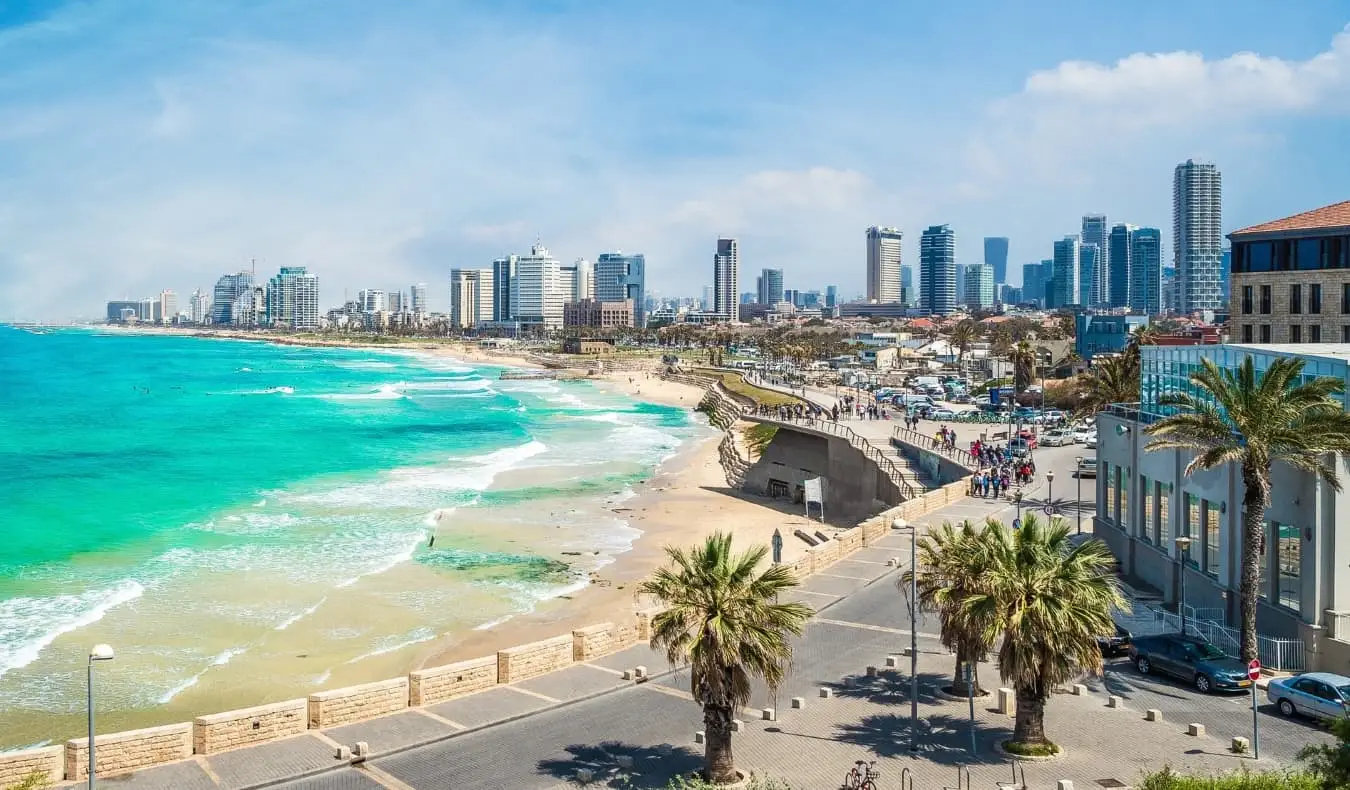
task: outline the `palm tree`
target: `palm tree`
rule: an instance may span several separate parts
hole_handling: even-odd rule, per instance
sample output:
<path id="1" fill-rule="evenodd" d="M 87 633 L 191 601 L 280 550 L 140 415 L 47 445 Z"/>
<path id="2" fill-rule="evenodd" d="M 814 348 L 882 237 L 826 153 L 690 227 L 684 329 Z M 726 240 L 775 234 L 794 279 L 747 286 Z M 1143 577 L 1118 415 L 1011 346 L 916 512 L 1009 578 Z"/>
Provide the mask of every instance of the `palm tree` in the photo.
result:
<path id="1" fill-rule="evenodd" d="M 1109 572 L 1114 560 L 1106 544 L 1093 538 L 1074 547 L 1067 522 L 1057 518 L 1047 525 L 1029 513 L 1017 531 L 990 519 L 980 536 L 980 551 L 986 552 L 982 576 L 963 604 L 968 616 L 985 625 L 984 637 L 991 642 L 1002 636 L 998 658 L 1001 677 L 1015 689 L 1017 701 L 1013 738 L 1005 745 L 1014 753 L 1041 754 L 1058 750 L 1044 735 L 1044 707 L 1054 688 L 1087 672 L 1099 673 L 1103 660 L 1095 637 L 1113 631 L 1112 611 L 1128 608 L 1117 581 Z"/>
<path id="2" fill-rule="evenodd" d="M 1011 352 L 1010 356 L 1014 369 L 1014 382 L 1015 392 L 1020 394 L 1031 384 L 1036 375 L 1037 361 L 1035 351 L 1028 341 L 1023 340 L 1018 343 Z"/>
<path id="3" fill-rule="evenodd" d="M 919 540 L 917 549 L 919 570 L 915 585 L 920 605 L 927 611 L 935 612 L 939 616 L 941 642 L 956 656 L 955 680 L 950 692 L 955 696 L 982 695 L 975 672 L 971 673 L 969 682 L 961 669 L 968 663 L 973 667 L 987 655 L 993 644 L 987 636 L 997 630 L 997 625 L 973 620 L 965 606 L 968 597 L 976 591 L 987 570 L 988 553 L 981 551 L 979 534 L 968 520 L 959 527 L 946 523 Z M 897 582 L 897 587 L 907 592 L 913 572 L 908 570 Z"/>
<path id="4" fill-rule="evenodd" d="M 1244 662 L 1257 658 L 1256 608 L 1260 573 L 1260 556 L 1264 535 L 1264 514 L 1271 501 L 1271 467 L 1277 461 L 1320 478 L 1335 491 L 1341 490 L 1334 461 L 1337 454 L 1350 463 L 1350 419 L 1339 396 L 1344 393 L 1344 383 L 1336 377 L 1303 377 L 1304 360 L 1287 356 L 1275 360 L 1258 380 L 1253 357 L 1248 355 L 1235 370 L 1224 370 L 1208 358 L 1189 378 L 1195 392 L 1166 392 L 1159 399 L 1159 405 L 1180 410 L 1145 429 L 1147 435 L 1155 437 L 1148 445 L 1149 450 L 1170 449 L 1194 451 L 1195 455 L 1184 470 L 1186 475 L 1231 463 L 1240 465 L 1243 483 L 1243 532 L 1240 589 L 1241 627 L 1240 654 Z"/>
<path id="5" fill-rule="evenodd" d="M 967 318 L 958 322 L 953 328 L 949 340 L 950 345 L 958 350 L 958 368 L 963 367 L 964 356 L 971 346 L 980 336 L 980 324 Z"/>
<path id="6" fill-rule="evenodd" d="M 705 770 L 710 783 L 725 784 L 737 781 L 731 742 L 731 723 L 737 711 L 750 701 L 752 677 L 762 678 L 770 688 L 778 688 L 793 657 L 789 635 L 800 635 L 813 610 L 801 603 L 778 603 L 778 596 L 798 584 L 791 570 L 778 564 L 756 573 L 768 550 L 762 545 L 738 554 L 732 552 L 732 535 L 720 532 L 708 537 L 703 545 L 687 550 L 669 546 L 665 551 L 672 563 L 641 584 L 638 592 L 652 596 L 668 608 L 652 619 L 652 648 L 664 651 L 672 664 L 689 664 L 693 699 L 703 707 L 706 739 Z"/>
<path id="7" fill-rule="evenodd" d="M 1092 368 L 1080 389 L 1081 399 L 1077 411 L 1084 415 L 1093 415 L 1112 403 L 1129 403 L 1139 400 L 1140 372 L 1138 359 L 1127 352 L 1119 355 L 1095 358 Z"/>

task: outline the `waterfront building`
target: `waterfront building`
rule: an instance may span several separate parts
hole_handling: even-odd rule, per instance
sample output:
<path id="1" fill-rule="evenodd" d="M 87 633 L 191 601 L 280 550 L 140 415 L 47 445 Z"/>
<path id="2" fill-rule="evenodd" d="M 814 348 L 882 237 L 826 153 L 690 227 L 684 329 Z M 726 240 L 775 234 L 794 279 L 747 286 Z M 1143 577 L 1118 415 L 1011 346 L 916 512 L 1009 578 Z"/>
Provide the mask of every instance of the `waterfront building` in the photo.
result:
<path id="1" fill-rule="evenodd" d="M 450 271 L 450 324 L 458 329 L 474 329 L 484 323 L 493 321 L 494 283 L 494 268 L 474 269 L 456 269 Z"/>
<path id="2" fill-rule="evenodd" d="M 635 326 L 646 326 L 647 314 L 645 302 L 645 256 L 641 254 L 627 254 L 617 251 L 599 255 L 595 265 L 594 299 L 601 302 L 619 302 L 630 299 L 633 303 L 633 320 Z"/>
<path id="3" fill-rule="evenodd" d="M 1222 305 L 1220 268 L 1223 250 L 1222 217 L 1222 188 L 1221 175 L 1214 164 L 1188 160 L 1175 168 L 1173 190 L 1173 257 L 1177 280 L 1177 312 L 1188 314 L 1204 310 L 1218 310 Z"/>
<path id="4" fill-rule="evenodd" d="M 1156 228 L 1142 227 L 1134 230 L 1130 235 L 1130 277 L 1131 294 L 1128 307 L 1131 313 L 1152 316 L 1165 312 L 1162 300 L 1163 286 L 1161 244 L 1161 230 Z"/>
<path id="5" fill-rule="evenodd" d="M 757 279 L 757 288 L 756 301 L 761 304 L 772 305 L 784 300 L 783 275 L 783 269 L 762 269 L 760 276 Z"/>
<path id="6" fill-rule="evenodd" d="M 1050 303 L 1046 306 L 1057 309 L 1080 305 L 1080 255 L 1081 245 L 1078 235 L 1070 235 L 1054 243 L 1053 270 Z"/>
<path id="7" fill-rule="evenodd" d="M 541 244 L 535 243 L 528 255 L 517 256 L 515 263 L 515 276 L 511 285 L 510 299 L 512 320 L 519 322 L 524 329 L 538 328 L 547 331 L 561 327 L 566 297 L 560 262 Z"/>
<path id="8" fill-rule="evenodd" d="M 493 260 L 493 275 L 492 279 L 493 299 L 493 306 L 491 320 L 498 322 L 506 322 L 513 321 L 515 317 L 512 311 L 512 294 L 513 284 L 516 274 L 517 256 L 511 255 Z"/>
<path id="9" fill-rule="evenodd" d="M 1008 237 L 984 237 L 984 262 L 992 267 L 996 286 L 1007 283 L 1007 264 L 1010 241 Z"/>
<path id="10" fill-rule="evenodd" d="M 1085 247 L 1095 245 L 1096 251 L 1085 255 L 1082 266 L 1081 285 L 1085 292 L 1080 302 L 1085 306 L 1096 307 L 1109 305 L 1110 284 L 1109 251 L 1110 239 L 1107 219 L 1104 214 L 1087 214 L 1082 217 L 1081 226 L 1081 244 Z"/>
<path id="11" fill-rule="evenodd" d="M 387 313 L 389 309 L 388 296 L 387 292 L 381 289 L 363 289 L 357 293 L 357 300 L 363 313 Z"/>
<path id="12" fill-rule="evenodd" d="M 902 258 L 901 245 L 903 234 L 898 228 L 873 226 L 866 229 L 867 259 L 867 300 L 882 303 L 897 302 L 901 300 L 902 277 Z"/>
<path id="13" fill-rule="evenodd" d="M 1041 263 L 1027 263 L 1022 266 L 1022 301 L 1043 306 L 1045 301 L 1044 297 L 1045 289 L 1043 278 L 1043 268 Z"/>
<path id="14" fill-rule="evenodd" d="M 266 317 L 266 288 L 261 285 L 252 285 L 238 296 L 230 306 L 226 323 L 242 327 L 256 327 L 262 324 Z"/>
<path id="15" fill-rule="evenodd" d="M 565 302 L 574 302 L 595 297 L 595 276 L 592 264 L 584 258 L 578 258 L 573 264 L 560 266 L 561 280 Z"/>
<path id="16" fill-rule="evenodd" d="M 213 292 L 211 323 L 222 325 L 229 325 L 233 323 L 234 307 L 240 297 L 252 291 L 254 281 L 252 273 L 242 271 L 236 274 L 225 275 L 218 279 Z"/>
<path id="17" fill-rule="evenodd" d="M 306 267 L 282 267 L 277 275 L 267 282 L 265 300 L 265 317 L 262 322 L 269 327 L 302 330 L 313 330 L 319 328 L 319 315 L 318 276 L 308 274 Z"/>
<path id="18" fill-rule="evenodd" d="M 426 316 L 429 312 L 427 298 L 427 283 L 418 283 L 411 286 L 410 290 L 411 296 L 411 308 L 413 313 L 419 316 Z"/>
<path id="19" fill-rule="evenodd" d="M 210 296 L 199 289 L 195 289 L 192 294 L 189 303 L 189 317 L 192 323 L 199 325 L 208 323 L 210 319 L 211 305 Z"/>
<path id="20" fill-rule="evenodd" d="M 175 292 L 171 290 L 166 289 L 161 291 L 158 297 L 158 307 L 159 321 L 165 324 L 173 323 L 178 314 L 177 298 Z"/>
<path id="21" fill-rule="evenodd" d="M 965 273 L 965 288 L 966 306 L 971 310 L 989 310 L 994 307 L 995 297 L 994 268 L 986 262 L 967 266 Z"/>
<path id="22" fill-rule="evenodd" d="M 719 238 L 717 242 L 717 251 L 714 256 L 713 277 L 713 312 L 723 316 L 726 321 L 739 322 L 739 303 L 737 299 L 739 292 L 739 260 L 738 241 L 733 238 Z"/>
<path id="23" fill-rule="evenodd" d="M 1165 392 L 1195 391 L 1188 379 L 1206 358 L 1231 371 L 1250 355 L 1260 376 L 1276 358 L 1295 356 L 1305 360 L 1304 376 L 1330 376 L 1350 383 L 1350 345 L 1329 343 L 1280 345 L 1142 346 L 1139 403 L 1114 406 L 1096 417 L 1099 435 L 1095 535 L 1106 542 L 1120 562 L 1122 575 L 1160 592 L 1167 603 L 1179 603 L 1184 588 L 1187 606 L 1228 623 L 1238 623 L 1244 488 L 1240 465 L 1229 464 L 1210 471 L 1184 472 L 1193 455 L 1190 451 L 1150 451 L 1143 429 L 1169 411 L 1157 402 Z M 1303 641 L 1302 669 L 1342 669 L 1350 660 L 1350 575 L 1335 570 L 1350 562 L 1350 473 L 1341 464 L 1334 467 L 1339 485 L 1333 486 L 1314 474 L 1276 462 L 1271 473 L 1276 496 L 1263 516 L 1265 539 L 1261 543 L 1257 629 L 1262 636 Z M 1182 553 L 1175 538 L 1190 537 L 1189 551 Z M 1335 396 L 1345 405 L 1346 394 Z"/>
<path id="24" fill-rule="evenodd" d="M 106 303 L 106 321 L 114 323 L 123 323 L 131 319 L 139 320 L 140 308 L 140 302 L 131 300 L 113 300 Z"/>
<path id="25" fill-rule="evenodd" d="M 1245 343 L 1350 343 L 1350 200 L 1230 232 L 1232 256 L 1232 294 L 1229 300 L 1233 337 Z"/>
<path id="26" fill-rule="evenodd" d="M 564 305 L 563 326 L 570 327 L 617 328 L 634 326 L 634 302 L 629 299 L 613 302 L 603 302 L 592 299 L 586 299 Z"/>
<path id="27" fill-rule="evenodd" d="M 924 230 L 921 237 L 920 258 L 920 300 L 922 310 L 929 314 L 947 315 L 957 309 L 956 289 L 955 236 L 950 225 L 933 225 Z"/>

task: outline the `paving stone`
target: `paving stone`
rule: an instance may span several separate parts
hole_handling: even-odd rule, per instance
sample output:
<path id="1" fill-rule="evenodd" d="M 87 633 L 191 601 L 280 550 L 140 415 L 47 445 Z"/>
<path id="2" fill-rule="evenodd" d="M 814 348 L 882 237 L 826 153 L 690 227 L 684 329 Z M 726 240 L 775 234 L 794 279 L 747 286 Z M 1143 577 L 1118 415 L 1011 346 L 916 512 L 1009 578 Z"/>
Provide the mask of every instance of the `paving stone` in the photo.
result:
<path id="1" fill-rule="evenodd" d="M 559 700 L 570 700 L 630 685 L 632 681 L 626 681 L 600 669 L 581 665 L 570 667 L 515 684 L 518 687 Z"/>
<path id="2" fill-rule="evenodd" d="M 547 701 L 507 688 L 498 687 L 464 697 L 448 701 L 428 708 L 432 713 L 471 728 L 541 709 L 548 706 Z"/>
<path id="3" fill-rule="evenodd" d="M 358 742 L 366 742 L 373 753 L 379 753 L 450 734 L 459 731 L 452 727 L 415 711 L 409 711 L 327 730 L 323 733 L 333 740 L 349 746 Z"/>
<path id="4" fill-rule="evenodd" d="M 274 786 L 276 790 L 385 790 L 384 786 L 380 784 L 358 769 L 352 768 L 345 768 L 333 772 L 310 778 Z"/>
<path id="5" fill-rule="evenodd" d="M 254 747 L 225 752 L 207 757 L 206 761 L 214 773 L 220 777 L 223 788 L 245 787 L 267 781 L 281 779 L 317 769 L 337 765 L 332 747 L 312 735 L 307 734 Z"/>
<path id="6" fill-rule="evenodd" d="M 808 578 L 802 585 L 802 589 L 838 596 L 846 596 L 859 590 L 869 583 L 865 580 L 859 580 L 842 578 L 835 576 L 817 574 Z M 841 575 L 853 575 L 847 568 L 838 571 Z M 837 565 L 829 569 L 824 573 L 833 573 Z"/>
<path id="7" fill-rule="evenodd" d="M 206 772 L 194 761 L 184 761 L 143 769 L 135 772 L 96 780 L 96 786 L 102 788 L 116 788 L 120 790 L 216 790 L 218 786 L 214 783 Z M 83 790 L 87 785 L 87 781 L 57 785 L 64 790 Z"/>
<path id="8" fill-rule="evenodd" d="M 652 674 L 660 674 L 665 672 L 670 668 L 668 664 L 664 653 L 651 649 L 647 643 L 640 643 L 615 653 L 588 661 L 587 663 L 619 671 L 627 670 L 639 665 L 646 666 Z"/>

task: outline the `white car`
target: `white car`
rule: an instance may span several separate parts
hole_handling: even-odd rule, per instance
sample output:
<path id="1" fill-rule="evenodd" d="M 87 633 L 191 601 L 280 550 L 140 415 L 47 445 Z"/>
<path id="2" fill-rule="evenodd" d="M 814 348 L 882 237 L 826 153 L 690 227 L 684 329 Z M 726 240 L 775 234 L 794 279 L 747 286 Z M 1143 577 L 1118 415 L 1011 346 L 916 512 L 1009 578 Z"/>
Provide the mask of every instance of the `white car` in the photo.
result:
<path id="1" fill-rule="evenodd" d="M 1069 445 L 1074 443 L 1073 434 L 1064 430 L 1055 429 L 1043 433 L 1039 440 L 1039 444 L 1048 447 L 1056 447 Z"/>
<path id="2" fill-rule="evenodd" d="M 1084 443 L 1088 440 L 1088 437 L 1095 434 L 1095 428 L 1080 427 L 1072 430 L 1072 441 L 1079 444 Z"/>
<path id="3" fill-rule="evenodd" d="M 928 419 L 935 421 L 951 421 L 956 419 L 957 415 L 955 411 L 947 408 L 936 408 L 930 414 Z"/>
<path id="4" fill-rule="evenodd" d="M 1087 449 L 1097 449 L 1098 436 L 1097 432 L 1094 430 L 1085 438 L 1085 445 Z"/>

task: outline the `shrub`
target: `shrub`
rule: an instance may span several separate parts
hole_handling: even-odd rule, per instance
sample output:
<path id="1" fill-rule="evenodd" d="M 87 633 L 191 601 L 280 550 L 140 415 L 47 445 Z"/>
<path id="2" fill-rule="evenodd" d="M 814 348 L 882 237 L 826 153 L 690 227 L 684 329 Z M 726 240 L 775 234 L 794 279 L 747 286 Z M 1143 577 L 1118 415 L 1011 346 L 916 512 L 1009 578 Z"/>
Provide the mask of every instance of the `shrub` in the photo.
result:
<path id="1" fill-rule="evenodd" d="M 675 778 L 667 785 L 666 790 L 716 790 L 721 786 L 712 784 L 701 778 L 681 776 Z M 797 790 L 794 787 L 783 781 L 769 777 L 753 777 L 745 786 L 745 790 Z"/>
<path id="2" fill-rule="evenodd" d="M 45 775 L 40 772 L 35 771 L 17 784 L 9 786 L 8 790 L 44 790 L 50 786 L 50 783 Z"/>
<path id="3" fill-rule="evenodd" d="M 1321 790 L 1322 785 L 1317 778 L 1307 773 L 1270 771 L 1266 772 L 1252 772 L 1245 770 L 1231 773 L 1206 776 L 1183 775 L 1173 772 L 1170 767 L 1165 767 L 1162 771 L 1145 776 L 1139 786 L 1140 790 Z"/>

